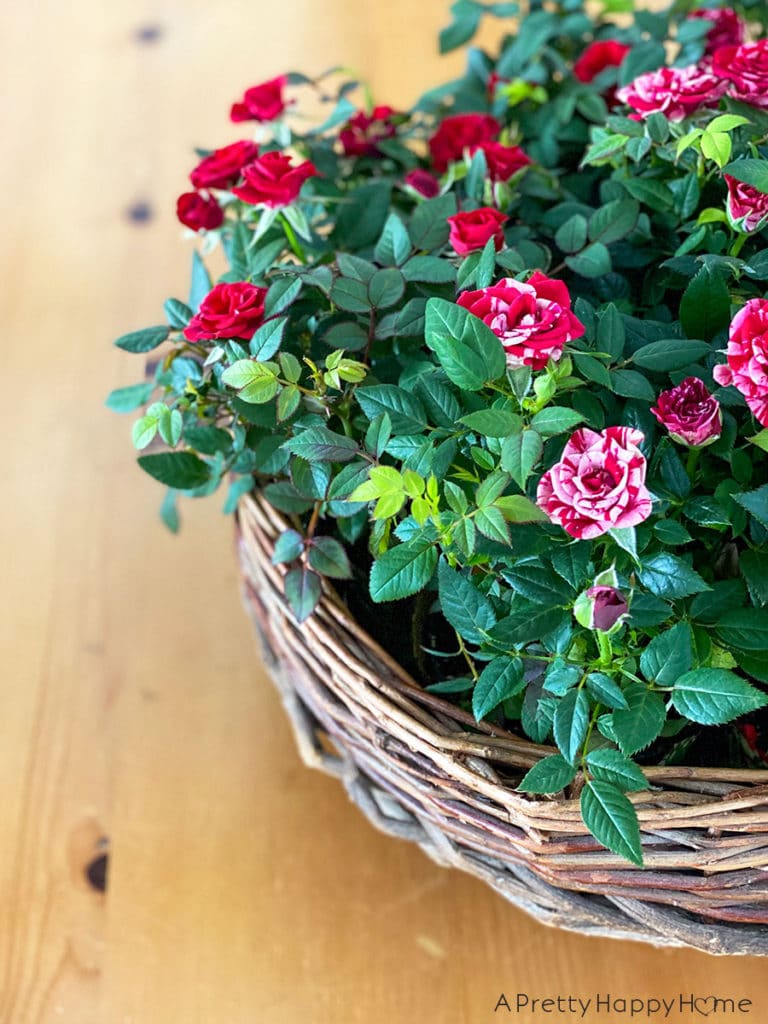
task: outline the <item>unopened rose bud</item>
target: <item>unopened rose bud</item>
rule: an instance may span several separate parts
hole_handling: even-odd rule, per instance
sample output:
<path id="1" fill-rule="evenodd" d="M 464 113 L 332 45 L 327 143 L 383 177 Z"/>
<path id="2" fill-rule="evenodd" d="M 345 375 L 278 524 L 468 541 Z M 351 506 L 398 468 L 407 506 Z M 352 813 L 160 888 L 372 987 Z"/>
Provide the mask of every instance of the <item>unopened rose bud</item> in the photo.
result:
<path id="1" fill-rule="evenodd" d="M 722 430 L 722 414 L 718 400 L 710 393 L 702 381 L 694 377 L 688 377 L 675 387 L 661 393 L 652 412 L 659 422 L 668 430 L 671 437 L 680 444 L 690 447 L 702 447 L 711 444 L 720 437 Z"/>
<path id="2" fill-rule="evenodd" d="M 724 175 L 728 188 L 728 194 L 726 210 L 729 222 L 733 228 L 745 234 L 751 234 L 761 230 L 768 224 L 768 194 L 759 190 L 751 185 L 739 181 L 729 175 Z"/>
<path id="3" fill-rule="evenodd" d="M 611 631 L 624 620 L 628 613 L 628 603 L 622 594 L 612 586 L 597 585 L 590 588 L 579 596 L 574 605 L 574 614 L 578 622 L 586 628 L 606 633 Z"/>

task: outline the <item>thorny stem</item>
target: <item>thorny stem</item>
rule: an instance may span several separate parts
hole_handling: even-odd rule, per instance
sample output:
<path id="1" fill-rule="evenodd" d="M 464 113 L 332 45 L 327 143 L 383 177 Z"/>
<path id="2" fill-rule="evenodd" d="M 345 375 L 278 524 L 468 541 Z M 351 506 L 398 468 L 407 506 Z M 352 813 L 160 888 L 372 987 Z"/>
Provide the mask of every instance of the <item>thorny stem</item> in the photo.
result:
<path id="1" fill-rule="evenodd" d="M 477 683 L 479 677 L 476 668 L 460 634 L 455 630 L 460 652 L 467 663 L 474 682 Z"/>
<path id="2" fill-rule="evenodd" d="M 323 503 L 318 501 L 319 502 L 315 502 L 309 524 L 307 530 L 307 539 L 311 539 L 314 535 L 319 518 L 321 505 Z"/>

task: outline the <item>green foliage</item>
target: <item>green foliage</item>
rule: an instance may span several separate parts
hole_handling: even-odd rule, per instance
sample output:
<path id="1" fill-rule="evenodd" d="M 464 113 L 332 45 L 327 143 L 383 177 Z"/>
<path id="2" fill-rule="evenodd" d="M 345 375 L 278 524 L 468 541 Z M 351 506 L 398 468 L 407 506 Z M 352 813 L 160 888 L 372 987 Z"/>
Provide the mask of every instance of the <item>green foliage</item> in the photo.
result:
<path id="1" fill-rule="evenodd" d="M 160 515 L 171 530 L 179 529 L 178 497 L 203 497 L 224 486 L 228 513 L 256 489 L 290 520 L 273 552 L 293 614 L 303 622 L 321 601 L 324 577 L 358 602 L 402 602 L 392 616 L 410 635 L 377 638 L 417 651 L 424 684 L 477 717 L 554 748 L 524 776 L 521 792 L 558 793 L 575 782 L 587 826 L 601 843 L 639 865 L 642 858 L 637 817 L 626 794 L 647 787 L 639 764 L 679 755 L 709 726 L 724 730 L 707 749 L 733 752 L 726 723 L 765 707 L 768 662 L 768 423 L 758 422 L 736 386 L 717 387 L 734 314 L 768 289 L 768 243 L 764 226 L 747 233 L 728 218 L 726 174 L 767 194 L 766 113 L 727 98 L 675 122 L 660 110 L 634 121 L 630 107 L 609 101 L 612 89 L 665 64 L 670 39 L 679 50 L 678 67 L 701 59 L 705 25 L 686 16 L 686 2 L 652 14 L 622 0 L 606 0 L 595 17 L 577 0 L 534 6 L 509 28 L 496 53 L 471 50 L 466 74 L 424 95 L 413 110 L 398 113 L 364 153 L 344 153 L 338 133 L 366 102 L 353 83 L 291 76 L 296 94 L 321 87 L 330 111 L 323 125 L 309 129 L 293 108 L 264 128 L 266 149 L 287 149 L 318 169 L 292 201 L 270 210 L 213 187 L 225 217 L 220 228 L 203 233 L 192 263 L 188 301 L 166 300 L 166 324 L 132 331 L 115 344 L 142 357 L 138 383 L 112 391 L 108 408 L 135 414 L 130 432 L 142 469 L 166 487 Z M 620 473 L 615 504 L 584 535 L 579 517 L 612 457 L 580 481 L 582 501 L 560 519 L 545 499 L 550 491 L 568 504 L 566 445 L 612 427 L 637 430 L 651 509 L 628 523 L 616 515 L 632 497 Z M 492 173 L 492 153 L 459 144 L 445 166 L 435 167 L 424 145 L 446 115 L 479 113 L 494 141 L 521 146 L 531 162 L 505 180 Z M 656 418 L 661 395 L 692 375 L 702 381 L 721 405 L 722 435 L 694 450 Z M 456 0 L 439 43 L 445 52 L 470 42 L 486 18 L 515 19 L 517 4 Z M 453 249 L 448 218 L 490 206 L 507 218 L 498 238 L 479 237 L 468 253 Z M 571 73 L 574 62 L 592 39 L 617 39 L 630 48 L 622 63 L 584 84 Z M 594 585 L 614 587 L 628 608 L 613 627 L 588 629 L 583 610 Z M 215 284 L 244 286 L 233 307 L 212 314 L 206 298 Z M 435 195 L 427 199 L 407 183 L 414 168 L 433 174 Z M 550 294 L 569 299 L 573 318 L 550 326 Z M 536 298 L 518 295 L 536 271 L 552 280 Z M 222 253 L 229 267 L 217 282 L 210 276 Z M 244 294 L 260 308 L 241 321 Z M 433 649 L 428 633 L 450 641 L 445 651 Z M 754 3 L 749 17 L 767 20 Z M 609 15 L 627 13 L 619 28 Z"/>

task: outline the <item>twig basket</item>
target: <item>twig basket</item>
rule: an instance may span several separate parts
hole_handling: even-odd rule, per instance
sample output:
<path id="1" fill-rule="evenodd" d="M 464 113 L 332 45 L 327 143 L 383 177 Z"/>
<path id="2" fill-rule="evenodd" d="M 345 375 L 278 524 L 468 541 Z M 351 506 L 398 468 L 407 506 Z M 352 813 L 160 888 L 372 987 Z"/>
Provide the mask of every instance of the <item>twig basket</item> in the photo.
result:
<path id="1" fill-rule="evenodd" d="M 635 868 L 598 845 L 582 823 L 575 786 L 563 798 L 535 798 L 515 792 L 523 773 L 552 750 L 483 723 L 420 687 L 356 622 L 331 588 L 327 588 L 314 615 L 298 625 L 281 591 L 283 568 L 270 563 L 276 537 L 287 527 L 281 516 L 257 495 L 241 499 L 238 516 L 238 545 L 245 600 L 263 644 L 265 660 L 289 714 L 303 761 L 341 779 L 351 798 L 377 827 L 389 834 L 416 842 L 440 865 L 457 867 L 483 879 L 508 900 L 544 923 L 588 934 L 646 941 L 661 946 L 689 946 L 714 954 L 768 955 L 768 771 L 662 767 L 644 769 L 652 789 L 633 795 L 642 831 L 645 868 Z"/>

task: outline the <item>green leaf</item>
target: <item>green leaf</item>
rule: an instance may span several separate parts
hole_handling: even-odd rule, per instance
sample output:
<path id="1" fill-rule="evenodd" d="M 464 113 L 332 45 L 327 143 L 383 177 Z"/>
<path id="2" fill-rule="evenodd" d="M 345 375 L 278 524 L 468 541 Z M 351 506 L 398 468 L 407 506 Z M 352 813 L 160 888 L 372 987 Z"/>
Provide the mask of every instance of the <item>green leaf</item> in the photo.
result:
<path id="1" fill-rule="evenodd" d="M 411 253 L 411 242 L 404 224 L 397 214 L 391 213 L 388 218 L 374 251 L 374 256 L 377 262 L 385 266 L 401 266 Z"/>
<path id="2" fill-rule="evenodd" d="M 147 414 L 134 423 L 132 429 L 132 443 L 136 449 L 141 450 L 148 446 L 156 436 L 158 425 L 158 421 L 156 417 Z"/>
<path id="3" fill-rule="evenodd" d="M 632 232 L 637 224 L 640 210 L 639 205 L 635 200 L 628 198 L 622 198 L 611 201 L 596 210 L 589 219 L 589 238 L 593 241 L 598 241 L 606 245 L 624 238 Z"/>
<path id="4" fill-rule="evenodd" d="M 401 388 L 388 384 L 380 384 L 367 387 L 359 387 L 355 393 L 356 400 L 369 420 L 373 420 L 382 413 L 386 413 L 389 417 L 392 431 L 396 434 L 414 434 L 421 433 L 427 425 L 426 416 L 423 405 L 415 395 Z"/>
<path id="5" fill-rule="evenodd" d="M 276 318 L 263 323 L 255 332 L 249 343 L 249 350 L 255 359 L 262 361 L 268 361 L 279 350 L 285 329 L 288 322 L 287 318 Z"/>
<path id="6" fill-rule="evenodd" d="M 475 516 L 474 520 L 477 530 L 486 537 L 491 540 L 503 545 L 509 545 L 510 538 L 504 515 L 496 508 L 491 506 L 479 509 Z"/>
<path id="7" fill-rule="evenodd" d="M 298 531 L 291 529 L 282 532 L 275 542 L 272 558 L 272 564 L 288 563 L 294 561 L 299 558 L 303 551 L 304 547 L 304 539 Z"/>
<path id="8" fill-rule="evenodd" d="M 419 204 L 413 214 L 409 226 L 409 234 L 415 248 L 419 250 L 430 251 L 440 248 L 448 241 L 450 227 L 446 218 L 456 213 L 456 197 L 454 193 L 450 192 L 445 195 L 424 201 Z"/>
<path id="9" fill-rule="evenodd" d="M 529 601 L 518 601 L 517 597 L 513 603 L 511 614 L 498 622 L 489 633 L 494 645 L 506 649 L 513 647 L 522 647 L 547 635 L 561 623 L 565 613 L 562 608 L 543 608 Z"/>
<path id="10" fill-rule="evenodd" d="M 164 311 L 170 328 L 181 329 L 187 326 L 193 315 L 193 311 L 184 303 L 174 298 L 168 298 L 164 304 Z"/>
<path id="11" fill-rule="evenodd" d="M 706 725 L 724 724 L 736 718 L 765 706 L 768 702 L 768 697 L 740 677 L 724 669 L 701 668 L 687 673 L 678 679 L 672 694 L 672 703 L 679 713 L 692 721 Z"/>
<path id="12" fill-rule="evenodd" d="M 693 637 L 689 623 L 680 622 L 668 630 L 654 637 L 642 653 L 640 660 L 640 667 L 645 678 L 663 687 L 673 686 L 678 678 L 692 668 L 693 660 Z"/>
<path id="13" fill-rule="evenodd" d="M 723 168 L 728 162 L 732 154 L 732 139 L 724 132 L 713 131 L 711 124 L 701 137 L 701 151 L 706 158 L 715 162 L 719 168 Z"/>
<path id="14" fill-rule="evenodd" d="M 370 306 L 376 309 L 387 309 L 395 305 L 403 295 L 405 288 L 405 280 L 402 273 L 397 268 L 390 267 L 377 270 L 369 282 L 367 287 Z"/>
<path id="15" fill-rule="evenodd" d="M 503 701 L 520 692 L 525 686 L 524 667 L 521 659 L 504 656 L 499 656 L 487 664 L 480 676 L 473 691 L 472 705 L 473 713 L 477 721 L 480 721 Z"/>
<path id="16" fill-rule="evenodd" d="M 754 517 L 759 523 L 768 529 L 768 483 L 755 490 L 739 494 L 733 494 L 732 497 Z"/>
<path id="17" fill-rule="evenodd" d="M 108 408 L 119 413 L 125 413 L 133 411 L 146 403 L 149 399 L 154 389 L 154 381 L 145 381 L 140 383 L 113 390 L 108 396 L 105 403 Z"/>
<path id="18" fill-rule="evenodd" d="M 160 517 L 165 526 L 174 534 L 178 533 L 180 528 L 180 519 L 177 504 L 177 493 L 172 489 L 168 489 L 160 506 Z"/>
<path id="19" fill-rule="evenodd" d="M 554 569 L 574 590 L 578 589 L 587 576 L 591 550 L 590 544 L 582 542 L 576 542 L 556 548 L 550 557 Z"/>
<path id="20" fill-rule="evenodd" d="M 542 759 L 533 766 L 524 777 L 519 786 L 517 791 L 538 794 L 546 794 L 559 792 L 574 780 L 576 773 L 575 767 L 567 762 L 560 754 L 553 754 Z"/>
<path id="21" fill-rule="evenodd" d="M 279 277 L 270 286 L 265 297 L 264 310 L 265 319 L 277 316 L 290 306 L 297 298 L 303 285 L 301 278 L 289 275 Z"/>
<path id="22" fill-rule="evenodd" d="M 320 574 L 327 577 L 339 579 L 349 579 L 352 575 L 349 559 L 342 545 L 332 537 L 314 537 L 310 544 L 308 557 L 310 566 Z"/>
<path id="23" fill-rule="evenodd" d="M 120 349 L 133 353 L 146 353 L 153 350 L 166 340 L 169 334 L 169 328 L 164 326 L 158 326 L 138 330 L 121 336 L 113 343 Z"/>
<path id="24" fill-rule="evenodd" d="M 286 441 L 282 447 L 286 450 L 308 461 L 344 462 L 354 458 L 358 451 L 357 443 L 351 438 L 336 433 L 323 426 L 318 426 L 305 429 Z"/>
<path id="25" fill-rule="evenodd" d="M 631 358 L 635 365 L 645 369 L 661 372 L 667 372 L 682 369 L 698 361 L 711 351 L 711 347 L 707 342 L 682 339 L 658 340 L 643 346 L 634 352 Z"/>
<path id="26" fill-rule="evenodd" d="M 369 298 L 367 286 L 364 282 L 350 277 L 340 277 L 335 280 L 330 292 L 330 299 L 339 308 L 349 312 L 368 313 L 371 308 L 371 302 Z"/>
<path id="27" fill-rule="evenodd" d="M 169 452 L 142 456 L 138 459 L 138 463 L 142 469 L 155 479 L 177 490 L 191 490 L 202 486 L 210 480 L 210 467 L 197 456 L 188 452 Z"/>
<path id="28" fill-rule="evenodd" d="M 648 782 L 641 770 L 628 758 L 618 750 L 606 748 L 600 748 L 590 752 L 586 758 L 588 766 L 595 779 L 613 784 L 622 791 L 637 791 L 649 788 Z"/>
<path id="29" fill-rule="evenodd" d="M 189 307 L 193 310 L 197 310 L 203 300 L 212 289 L 212 282 L 209 274 L 198 252 L 193 250 L 192 261 L 191 280 L 189 298 Z"/>
<path id="30" fill-rule="evenodd" d="M 501 457 L 502 468 L 509 473 L 520 488 L 524 489 L 529 476 L 541 457 L 543 450 L 543 440 L 537 431 L 529 429 L 518 434 L 514 434 L 506 438 L 502 446 Z"/>
<path id="31" fill-rule="evenodd" d="M 498 337 L 479 319 L 457 304 L 438 298 L 431 298 L 427 303 L 425 336 L 427 344 L 435 353 L 448 378 L 459 387 L 471 391 L 478 391 L 487 383 L 498 379 L 504 372 L 506 364 L 504 350 Z"/>
<path id="32" fill-rule="evenodd" d="M 374 245 L 380 236 L 390 212 L 391 183 L 385 180 L 375 180 L 345 192 L 345 203 L 338 207 L 339 212 L 332 235 L 332 242 L 340 249 L 355 252 Z"/>
<path id="33" fill-rule="evenodd" d="M 462 46 L 474 37 L 480 23 L 483 9 L 479 8 L 467 8 L 465 14 L 456 18 L 451 24 L 440 30 L 439 37 L 439 53 L 445 54 Z"/>
<path id="34" fill-rule="evenodd" d="M 683 329 L 689 338 L 710 341 L 730 324 L 730 294 L 722 274 L 705 266 L 701 268 L 690 282 L 683 295 L 680 306 L 680 318 Z"/>
<path id="35" fill-rule="evenodd" d="M 633 198 L 646 205 L 653 210 L 661 212 L 671 209 L 674 204 L 674 195 L 668 186 L 657 180 L 637 177 L 624 179 L 621 183 Z"/>
<path id="36" fill-rule="evenodd" d="M 495 623 L 497 618 L 490 600 L 463 574 L 451 568 L 443 558 L 438 566 L 438 590 L 441 609 L 448 622 L 463 638 L 471 643 L 481 644 L 485 634 Z"/>
<path id="37" fill-rule="evenodd" d="M 612 709 L 628 709 L 629 705 L 622 691 L 616 682 L 604 673 L 592 672 L 587 676 L 586 685 L 589 692 L 596 701 Z"/>
<path id="38" fill-rule="evenodd" d="M 611 255 L 604 243 L 598 241 L 592 243 L 578 254 L 567 256 L 565 261 L 569 268 L 582 277 L 590 279 L 606 275 L 612 271 Z"/>
<path id="39" fill-rule="evenodd" d="M 579 682 L 582 676 L 582 671 L 580 667 L 566 664 L 560 659 L 556 659 L 547 670 L 543 684 L 543 688 L 550 693 L 562 697 L 574 686 Z"/>
<path id="40" fill-rule="evenodd" d="M 456 267 L 450 262 L 437 256 L 417 255 L 410 259 L 402 268 L 402 272 L 407 281 L 414 282 L 438 284 L 447 283 L 454 283 L 456 279 Z"/>
<path id="41" fill-rule="evenodd" d="M 573 599 L 572 589 L 559 575 L 544 565 L 532 562 L 517 565 L 503 572 L 504 577 L 511 585 L 515 591 L 527 599 L 548 608 L 569 605 Z"/>
<path id="42" fill-rule="evenodd" d="M 284 581 L 285 595 L 298 622 L 303 622 L 310 616 L 315 609 L 322 594 L 321 578 L 314 572 L 302 566 L 290 570 L 286 575 Z"/>
<path id="43" fill-rule="evenodd" d="M 628 798 L 612 783 L 600 780 L 593 780 L 584 787 L 580 800 L 581 812 L 584 823 L 595 838 L 603 845 L 616 854 L 639 866 L 643 864 L 643 857 L 637 813 Z"/>
<path id="44" fill-rule="evenodd" d="M 640 582 L 652 593 L 659 597 L 672 599 L 686 597 L 709 589 L 708 584 L 684 561 L 679 557 L 663 552 L 645 559 L 642 567 L 639 571 Z"/>
<path id="45" fill-rule="evenodd" d="M 748 550 L 741 553 L 739 559 L 740 568 L 743 576 L 747 583 L 751 598 L 755 605 L 768 605 L 768 552 L 759 552 L 755 550 Z"/>
<path id="46" fill-rule="evenodd" d="M 715 627 L 716 632 L 723 642 L 729 646 L 745 651 L 753 651 L 768 652 L 768 610 L 757 608 L 737 608 L 725 613 Z"/>
<path id="47" fill-rule="evenodd" d="M 607 531 L 609 536 L 613 539 L 618 546 L 628 553 L 635 563 L 638 564 L 636 531 L 635 527 L 617 527 Z"/>
<path id="48" fill-rule="evenodd" d="M 764 193 L 768 193 L 768 161 L 764 159 L 749 158 L 733 161 L 723 168 L 723 174 L 727 174 L 739 181 L 750 185 Z"/>
<path id="49" fill-rule="evenodd" d="M 375 603 L 399 599 L 413 594 L 424 588 L 432 578 L 437 564 L 438 555 L 434 543 L 422 537 L 417 537 L 392 548 L 380 555 L 371 568 L 370 579 L 370 594 Z"/>
<path id="50" fill-rule="evenodd" d="M 628 398 L 637 398 L 649 402 L 654 402 L 657 396 L 654 388 L 646 376 L 635 371 L 627 369 L 618 369 L 610 372 L 610 380 L 612 388 L 616 394 Z"/>
<path id="51" fill-rule="evenodd" d="M 542 410 L 534 416 L 531 422 L 531 427 L 541 435 L 545 437 L 556 435 L 571 430 L 580 423 L 584 421 L 584 417 L 575 410 L 564 407 L 551 406 Z"/>
<path id="52" fill-rule="evenodd" d="M 521 420 L 519 416 L 505 409 L 497 408 L 486 408 L 470 413 L 459 418 L 459 422 L 464 424 L 471 430 L 487 437 L 505 437 L 520 428 Z"/>
<path id="53" fill-rule="evenodd" d="M 629 709 L 617 709 L 612 712 L 611 719 L 614 733 L 621 750 L 626 754 L 631 755 L 645 748 L 658 737 L 666 718 L 666 710 L 662 698 L 643 683 L 629 682 L 623 692 Z"/>
<path id="54" fill-rule="evenodd" d="M 558 703 L 553 722 L 554 738 L 563 756 L 569 763 L 573 763 L 580 752 L 585 738 L 589 720 L 589 701 L 585 692 L 581 689 L 569 691 Z"/>
<path id="55" fill-rule="evenodd" d="M 494 505 L 502 514 L 507 522 L 514 523 L 548 522 L 548 517 L 535 503 L 523 495 L 508 495 L 496 499 Z"/>
<path id="56" fill-rule="evenodd" d="M 562 252 L 571 254 L 577 252 L 584 247 L 587 241 L 588 227 L 586 218 L 580 214 L 574 214 L 563 223 L 555 234 L 555 243 Z"/>

